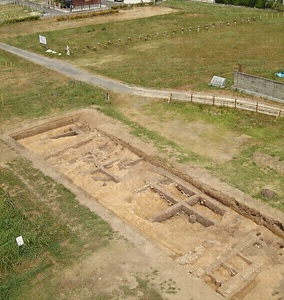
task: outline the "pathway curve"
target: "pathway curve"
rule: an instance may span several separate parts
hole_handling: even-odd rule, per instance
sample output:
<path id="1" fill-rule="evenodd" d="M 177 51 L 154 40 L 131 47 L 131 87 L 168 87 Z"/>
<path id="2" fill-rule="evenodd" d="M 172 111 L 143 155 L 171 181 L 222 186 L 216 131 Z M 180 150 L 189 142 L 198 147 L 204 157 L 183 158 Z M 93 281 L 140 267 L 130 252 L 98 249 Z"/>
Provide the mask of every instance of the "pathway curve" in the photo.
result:
<path id="1" fill-rule="evenodd" d="M 58 72 L 76 80 L 81 81 L 92 84 L 103 89 L 107 89 L 111 91 L 133 95 L 145 96 L 146 97 L 165 98 L 169 98 L 170 91 L 166 91 L 143 88 L 128 85 L 124 83 L 98 75 L 90 73 L 75 66 L 67 62 L 58 59 L 50 58 L 37 54 L 28 51 L 12 46 L 0 42 L 0 49 L 7 51 L 30 61 L 37 64 Z M 181 97 L 185 93 L 179 92 L 174 92 L 177 97 L 179 93 Z"/>
<path id="2" fill-rule="evenodd" d="M 0 49 L 7 51 L 37 64 L 58 72 L 76 80 L 91 84 L 103 89 L 126 94 L 154 98 L 169 99 L 170 97 L 174 100 L 189 101 L 191 98 L 191 93 L 189 92 L 172 90 L 160 90 L 140 87 L 126 84 L 122 82 L 88 72 L 65 61 L 53 58 L 49 58 L 35 53 L 2 43 L 0 43 Z M 279 105 L 271 103 L 265 106 L 279 110 Z M 214 95 L 197 93 L 199 98 L 207 98 Z M 240 99 L 249 106 L 254 101 L 246 99 Z M 231 101 L 234 98 L 226 98 Z"/>

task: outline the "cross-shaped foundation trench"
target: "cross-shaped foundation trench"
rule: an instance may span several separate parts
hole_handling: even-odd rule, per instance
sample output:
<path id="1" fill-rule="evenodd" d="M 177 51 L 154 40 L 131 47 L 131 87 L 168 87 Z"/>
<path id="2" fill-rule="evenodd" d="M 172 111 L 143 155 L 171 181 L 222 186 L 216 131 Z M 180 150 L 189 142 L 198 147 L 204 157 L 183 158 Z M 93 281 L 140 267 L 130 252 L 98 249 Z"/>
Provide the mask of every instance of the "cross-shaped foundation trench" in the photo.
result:
<path id="1" fill-rule="evenodd" d="M 214 212 L 222 216 L 224 215 L 225 211 L 207 199 L 201 194 L 197 194 L 191 191 L 185 187 L 177 184 L 175 184 L 176 188 L 184 195 L 189 199 L 185 201 L 181 201 L 176 197 L 161 187 L 156 185 L 150 186 L 151 190 L 159 194 L 162 198 L 166 200 L 170 206 L 162 211 L 151 219 L 152 222 L 162 222 L 182 212 L 186 213 L 189 217 L 189 222 L 193 223 L 198 222 L 204 226 L 207 227 L 214 225 L 213 221 L 199 213 L 193 206 L 198 203 L 205 206 Z"/>

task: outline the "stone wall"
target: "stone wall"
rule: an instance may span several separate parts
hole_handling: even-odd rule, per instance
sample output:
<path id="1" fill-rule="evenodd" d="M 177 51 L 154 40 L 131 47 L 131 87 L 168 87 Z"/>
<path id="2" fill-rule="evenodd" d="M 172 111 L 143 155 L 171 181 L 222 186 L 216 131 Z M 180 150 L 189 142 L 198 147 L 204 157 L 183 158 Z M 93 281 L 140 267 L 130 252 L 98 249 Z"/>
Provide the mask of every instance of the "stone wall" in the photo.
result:
<path id="1" fill-rule="evenodd" d="M 234 74 L 234 83 L 233 88 L 246 93 L 276 101 L 284 103 L 284 83 L 263 78 L 235 71 Z"/>

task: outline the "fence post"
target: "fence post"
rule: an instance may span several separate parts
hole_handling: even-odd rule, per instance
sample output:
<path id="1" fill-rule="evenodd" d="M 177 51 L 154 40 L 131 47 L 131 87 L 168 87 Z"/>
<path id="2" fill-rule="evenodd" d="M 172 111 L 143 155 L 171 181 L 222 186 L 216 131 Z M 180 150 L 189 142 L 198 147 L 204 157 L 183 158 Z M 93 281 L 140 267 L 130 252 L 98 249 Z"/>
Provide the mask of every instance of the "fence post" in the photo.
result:
<path id="1" fill-rule="evenodd" d="M 215 104 L 215 95 L 213 95 L 213 107 Z"/>
<path id="2" fill-rule="evenodd" d="M 109 90 L 107 88 L 106 96 L 106 100 L 109 101 L 110 99 L 109 94 Z"/>
<path id="3" fill-rule="evenodd" d="M 168 105 L 172 99 L 172 93 L 170 93 L 168 100 Z"/>
<path id="4" fill-rule="evenodd" d="M 191 95 L 190 99 L 192 104 L 193 101 L 193 94 L 191 94 Z"/>
<path id="5" fill-rule="evenodd" d="M 235 99 L 234 106 L 235 109 L 237 106 L 237 99 Z"/>
<path id="6" fill-rule="evenodd" d="M 276 119 L 277 121 L 280 116 L 281 114 L 281 109 L 279 109 Z"/>

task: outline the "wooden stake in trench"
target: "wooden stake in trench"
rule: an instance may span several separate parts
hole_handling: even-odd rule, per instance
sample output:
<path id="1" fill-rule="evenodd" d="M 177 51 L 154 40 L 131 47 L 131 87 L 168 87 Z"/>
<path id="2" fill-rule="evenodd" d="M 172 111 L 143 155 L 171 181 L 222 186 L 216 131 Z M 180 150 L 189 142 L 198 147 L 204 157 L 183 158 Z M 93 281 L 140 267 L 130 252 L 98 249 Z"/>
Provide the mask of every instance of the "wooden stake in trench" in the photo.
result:
<path id="1" fill-rule="evenodd" d="M 5 104 L 4 101 L 4 96 L 5 95 L 1 94 L 1 100 L 3 109 Z"/>
<path id="2" fill-rule="evenodd" d="M 256 108 L 256 112 L 258 112 L 258 103 L 257 101 Z"/>
<path id="3" fill-rule="evenodd" d="M 214 107 L 215 103 L 215 94 L 213 97 L 213 103 L 212 103 Z"/>

